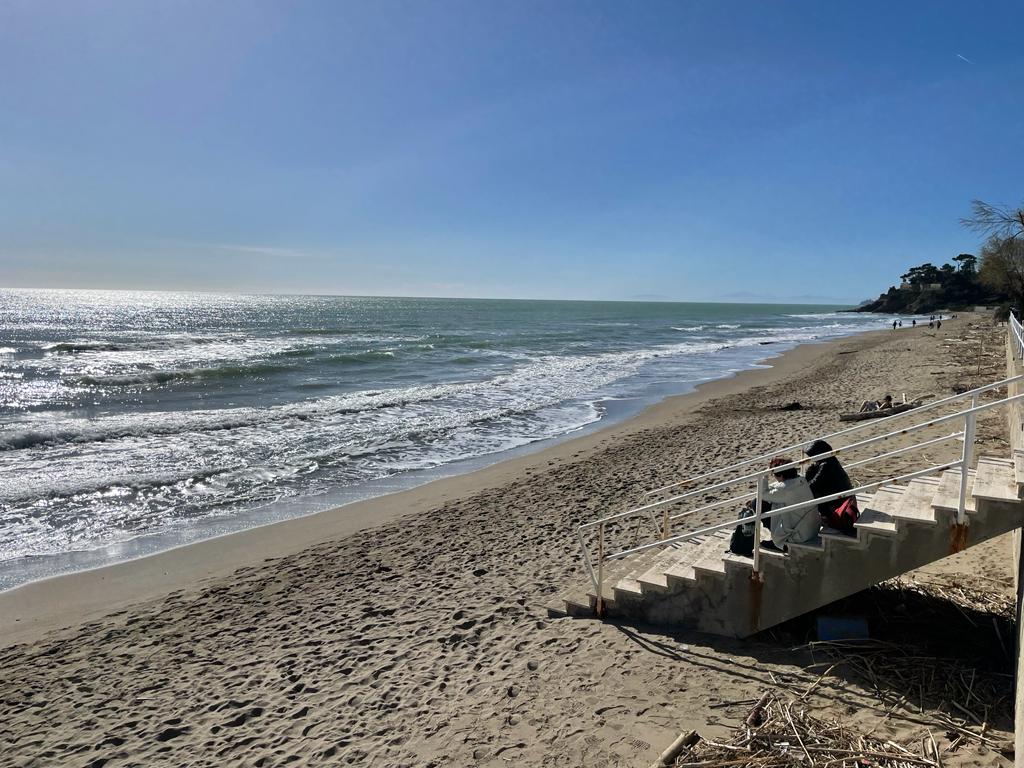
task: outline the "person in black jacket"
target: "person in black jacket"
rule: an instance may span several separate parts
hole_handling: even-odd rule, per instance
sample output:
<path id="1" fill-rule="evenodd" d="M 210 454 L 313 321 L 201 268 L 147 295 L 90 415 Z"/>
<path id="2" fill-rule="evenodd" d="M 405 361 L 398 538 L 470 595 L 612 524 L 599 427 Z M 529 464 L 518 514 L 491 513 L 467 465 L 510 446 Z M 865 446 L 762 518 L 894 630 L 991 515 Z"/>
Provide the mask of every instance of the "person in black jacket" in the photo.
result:
<path id="1" fill-rule="evenodd" d="M 831 456 L 813 462 L 804 474 L 815 499 L 853 489 L 851 480 L 836 457 Z M 834 519 L 834 514 L 843 502 L 841 498 L 818 504 L 818 509 L 823 522 L 827 525 Z M 816 440 L 804 452 L 810 457 L 830 452 L 834 449 L 825 440 Z"/>

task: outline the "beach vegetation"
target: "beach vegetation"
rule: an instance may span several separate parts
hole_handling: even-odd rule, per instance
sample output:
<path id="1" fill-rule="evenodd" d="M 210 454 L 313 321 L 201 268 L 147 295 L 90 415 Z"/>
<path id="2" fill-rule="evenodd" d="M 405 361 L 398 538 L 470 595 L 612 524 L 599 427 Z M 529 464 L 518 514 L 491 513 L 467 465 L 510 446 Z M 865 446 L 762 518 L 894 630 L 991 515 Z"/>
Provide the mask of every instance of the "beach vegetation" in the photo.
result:
<path id="1" fill-rule="evenodd" d="M 971 216 L 962 220 L 963 224 L 969 228 L 989 236 L 982 249 L 979 276 L 982 283 L 992 289 L 1005 293 L 1015 308 L 1024 308 L 1024 204 L 1016 208 L 1003 205 L 993 205 L 980 200 L 973 200 Z"/>
<path id="2" fill-rule="evenodd" d="M 983 284 L 1008 296 L 1012 304 L 1017 308 L 1024 308 L 1024 239 L 1017 237 L 1000 237 L 993 234 L 983 247 L 981 254 L 981 266 L 979 272 L 980 279 Z"/>

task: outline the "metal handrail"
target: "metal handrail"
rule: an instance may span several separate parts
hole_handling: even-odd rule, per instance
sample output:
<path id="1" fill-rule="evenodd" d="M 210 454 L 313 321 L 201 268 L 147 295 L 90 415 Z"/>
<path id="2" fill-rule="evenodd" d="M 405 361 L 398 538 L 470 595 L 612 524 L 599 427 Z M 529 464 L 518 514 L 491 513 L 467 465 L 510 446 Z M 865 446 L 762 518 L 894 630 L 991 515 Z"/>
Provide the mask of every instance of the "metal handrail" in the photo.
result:
<path id="1" fill-rule="evenodd" d="M 958 431 L 946 435 L 901 448 L 882 454 L 847 464 L 847 469 L 865 465 L 885 458 L 889 458 L 916 450 L 963 437 L 965 431 Z M 709 504 L 695 509 L 671 515 L 668 520 L 673 521 L 721 506 L 745 501 L 755 497 L 756 492 L 750 492 L 745 494 Z M 817 460 L 820 456 L 814 456 L 813 460 Z"/>
<path id="2" fill-rule="evenodd" d="M 760 516 L 761 522 L 778 514 L 787 513 L 814 506 L 834 500 L 842 499 L 876 489 L 890 483 L 914 479 L 960 466 L 961 459 L 944 464 L 938 465 L 856 487 L 852 489 L 794 504 L 790 504 L 773 511 L 763 512 Z M 606 560 L 619 559 L 625 556 L 660 546 L 677 543 L 738 525 L 738 521 L 733 519 L 658 541 L 605 555 Z M 746 518 L 741 522 L 754 522 L 754 517 Z"/>
<path id="3" fill-rule="evenodd" d="M 1014 342 L 1016 342 L 1014 346 L 1018 360 L 1024 360 L 1024 327 L 1011 311 L 1009 318 L 1009 323 Z"/>
<path id="4" fill-rule="evenodd" d="M 866 439 L 813 457 L 816 461 L 848 451 L 959 419 L 965 420 L 963 430 L 896 449 L 849 465 L 855 466 L 919 449 L 955 438 L 962 438 L 964 443 L 961 458 L 955 461 L 892 477 L 833 494 L 785 506 L 767 513 L 763 511 L 763 498 L 768 475 L 778 473 L 803 463 L 798 461 L 758 471 L 649 505 L 578 526 L 577 530 L 588 571 L 596 590 L 598 614 L 603 615 L 603 577 L 605 561 L 624 557 L 630 554 L 684 541 L 737 525 L 736 520 L 728 520 L 693 531 L 673 536 L 668 535 L 670 520 L 724 505 L 729 502 L 749 498 L 750 494 L 681 513 L 671 518 L 665 514 L 662 536 L 659 540 L 606 555 L 604 537 L 606 523 L 642 511 L 748 480 L 756 480 L 755 509 L 751 520 L 755 529 L 753 557 L 753 571 L 755 578 L 760 578 L 760 542 L 762 521 L 784 512 L 789 513 L 872 490 L 887 484 L 913 479 L 958 467 L 961 474 L 956 520 L 959 526 L 965 523 L 967 476 L 971 464 L 977 415 L 1024 399 L 1024 393 L 979 405 L 978 394 L 1023 377 L 1014 377 L 964 393 L 972 397 L 972 406 L 964 410 L 882 435 Z M 584 532 L 596 526 L 598 530 L 598 557 L 596 575 L 592 566 Z"/>
<path id="5" fill-rule="evenodd" d="M 681 485 L 690 484 L 753 464 L 766 461 L 777 455 L 796 450 L 802 450 L 815 441 L 811 440 L 801 442 L 723 467 L 646 492 L 645 496 L 653 495 Z M 1024 379 L 1024 373 L 1013 376 L 929 403 L 921 405 L 913 409 L 887 417 L 889 419 L 918 414 L 946 404 L 978 395 L 990 390 L 1000 388 L 1012 382 Z M 877 425 L 877 424 L 871 421 L 825 435 L 814 440 L 829 440 Z M 1021 338 L 1024 339 L 1024 330 L 1018 321 L 1017 327 L 1021 329 Z M 1024 351 L 1024 341 L 1021 346 Z"/>
<path id="6" fill-rule="evenodd" d="M 914 425 L 887 433 L 814 455 L 813 460 L 818 461 L 852 450 L 888 440 L 962 418 L 967 414 L 980 412 L 1023 397 L 1023 393 L 1001 400 L 995 401 Z M 594 521 L 583 523 L 579 528 L 586 529 L 678 502 L 684 499 L 741 483 L 755 480 L 766 472 L 763 468 L 754 472 L 661 500 Z M 798 467 L 807 460 L 794 460 L 774 467 L 771 471 L 775 473 Z"/>

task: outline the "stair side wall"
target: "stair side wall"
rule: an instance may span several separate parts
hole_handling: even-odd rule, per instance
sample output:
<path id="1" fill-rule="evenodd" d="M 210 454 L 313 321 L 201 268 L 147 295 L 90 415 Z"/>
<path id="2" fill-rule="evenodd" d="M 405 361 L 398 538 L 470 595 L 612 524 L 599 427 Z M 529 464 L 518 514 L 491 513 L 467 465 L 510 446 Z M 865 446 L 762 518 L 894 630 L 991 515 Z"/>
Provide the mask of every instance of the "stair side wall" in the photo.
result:
<path id="1" fill-rule="evenodd" d="M 1024 677 L 1024 658 L 1021 654 L 1021 649 L 1024 644 L 1024 621 L 1022 621 L 1022 607 L 1024 607 L 1024 560 L 1022 560 L 1022 531 L 1019 527 L 1011 538 L 1012 555 L 1016 564 L 1017 616 L 1015 701 L 1015 768 L 1024 768 L 1024 687 L 1019 683 Z M 1012 452 L 1024 449 L 1024 408 L 1016 401 L 1007 410 L 1007 424 Z M 1007 378 L 1024 373 L 1024 365 L 1015 357 L 1012 331 L 1008 328 L 1006 340 L 1007 370 Z M 1012 396 L 1024 392 L 1024 383 L 1013 382 L 1008 385 L 1008 395 Z"/>

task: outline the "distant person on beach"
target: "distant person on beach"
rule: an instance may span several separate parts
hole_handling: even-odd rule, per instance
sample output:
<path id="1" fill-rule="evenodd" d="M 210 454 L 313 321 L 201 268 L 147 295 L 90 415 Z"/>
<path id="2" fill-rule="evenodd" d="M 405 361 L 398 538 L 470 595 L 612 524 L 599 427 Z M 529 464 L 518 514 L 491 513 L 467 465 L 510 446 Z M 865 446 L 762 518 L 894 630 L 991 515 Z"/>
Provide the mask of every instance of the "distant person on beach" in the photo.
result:
<path id="1" fill-rule="evenodd" d="M 892 395 L 887 394 L 881 401 L 868 400 L 863 403 L 860 409 L 860 413 L 871 412 L 884 409 L 889 409 L 893 407 Z"/>
<path id="2" fill-rule="evenodd" d="M 898 323 L 899 327 L 902 328 L 902 321 L 901 319 Z"/>
<path id="3" fill-rule="evenodd" d="M 896 330 L 897 326 L 897 322 L 895 319 L 892 324 L 893 330 Z"/>
<path id="4" fill-rule="evenodd" d="M 840 462 L 834 455 L 813 462 L 804 474 L 814 498 L 819 498 L 852 490 L 853 484 Z M 842 532 L 851 535 L 855 532 L 853 526 L 856 516 L 847 517 L 840 514 L 840 509 L 849 506 L 845 497 L 824 502 L 818 505 L 818 510 L 822 523 Z M 804 451 L 809 458 L 833 451 L 832 446 L 824 440 L 816 440 Z"/>
<path id="5" fill-rule="evenodd" d="M 916 327 L 916 319 L 913 319 L 912 322 L 912 327 Z"/>
<path id="6" fill-rule="evenodd" d="M 937 330 L 941 329 L 941 325 L 942 325 L 941 319 L 936 321 L 936 330 Z"/>
<path id="7" fill-rule="evenodd" d="M 771 542 L 764 542 L 762 546 L 769 549 L 783 549 L 787 544 L 807 542 L 817 536 L 820 529 L 820 517 L 816 507 L 812 505 L 789 512 L 782 512 L 769 519 L 771 531 Z M 806 479 L 800 475 L 797 466 L 773 472 L 774 481 L 769 487 L 762 498 L 771 503 L 772 512 L 802 502 L 813 500 L 814 496 Z M 788 457 L 774 457 L 768 466 L 773 469 L 793 462 Z"/>

